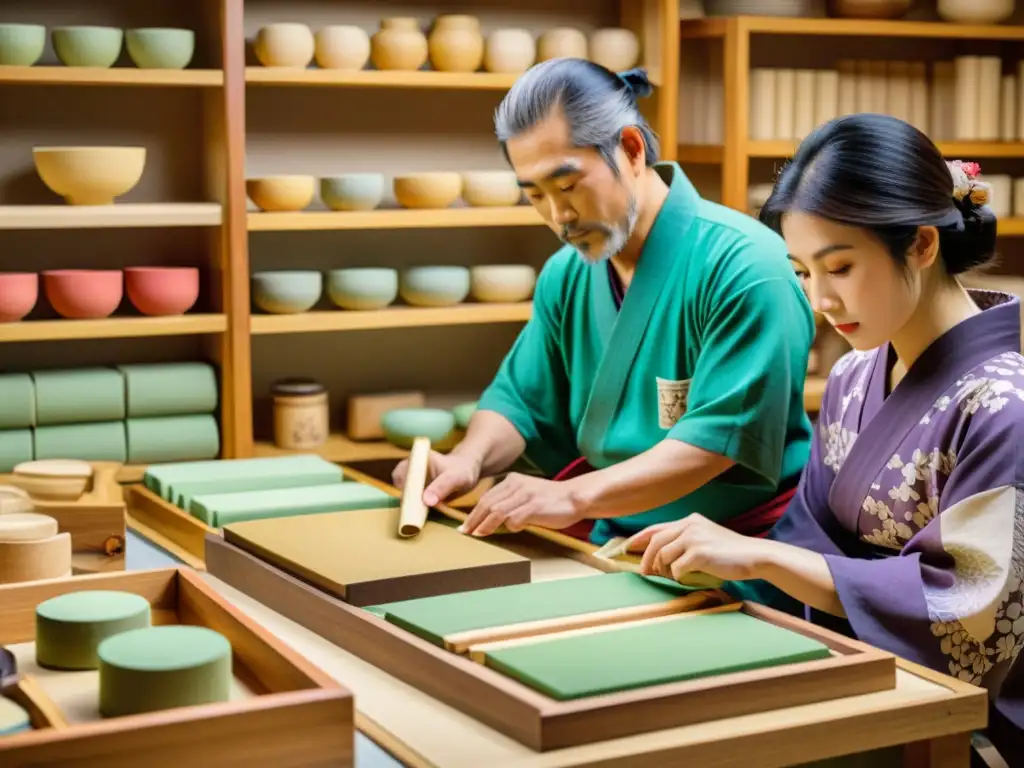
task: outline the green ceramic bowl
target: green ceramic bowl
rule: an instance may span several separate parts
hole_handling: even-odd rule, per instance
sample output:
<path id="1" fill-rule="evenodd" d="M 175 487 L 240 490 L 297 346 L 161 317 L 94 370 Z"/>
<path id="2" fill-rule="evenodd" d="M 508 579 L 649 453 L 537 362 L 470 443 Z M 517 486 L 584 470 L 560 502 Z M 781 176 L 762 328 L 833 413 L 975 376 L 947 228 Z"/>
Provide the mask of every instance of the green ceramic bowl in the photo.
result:
<path id="1" fill-rule="evenodd" d="M 320 271 L 292 271 L 282 270 L 256 273 L 252 275 L 253 293 L 253 301 L 259 309 L 272 314 L 293 314 L 307 311 L 319 301 L 323 291 L 323 277 Z"/>
<path id="2" fill-rule="evenodd" d="M 477 401 L 458 404 L 452 410 L 455 420 L 456 425 L 461 429 L 466 429 L 473 414 L 477 409 L 478 405 Z"/>
<path id="3" fill-rule="evenodd" d="M 0 25 L 0 66 L 32 66 L 40 59 L 45 49 L 46 35 L 46 28 L 41 25 L 9 23 Z"/>
<path id="4" fill-rule="evenodd" d="M 327 273 L 327 292 L 332 302 L 340 308 L 348 310 L 374 310 L 384 308 L 396 300 L 398 291 L 398 274 L 396 269 L 381 267 L 335 269 Z"/>
<path id="5" fill-rule="evenodd" d="M 320 179 L 322 201 L 329 209 L 341 211 L 354 211 L 371 210 L 377 208 L 383 199 L 385 190 L 384 175 L 371 173 L 352 173 Z"/>
<path id="6" fill-rule="evenodd" d="M 427 408 L 406 408 L 388 411 L 382 416 L 381 425 L 387 440 L 398 447 L 409 449 L 416 437 L 427 437 L 433 445 L 440 443 L 451 434 L 455 425 L 455 418 L 451 411 Z"/>
<path id="7" fill-rule="evenodd" d="M 184 69 L 192 60 L 195 50 L 195 34 L 193 30 L 173 28 L 142 28 L 126 30 L 125 39 L 126 47 L 130 57 L 137 67 L 149 69 Z"/>
<path id="8" fill-rule="evenodd" d="M 123 31 L 119 28 L 95 26 L 71 26 L 52 29 L 52 40 L 55 53 L 64 65 L 76 67 L 97 67 L 110 68 L 120 56 L 124 38 Z"/>
<path id="9" fill-rule="evenodd" d="M 456 305 L 463 301 L 469 293 L 470 285 L 470 270 L 462 266 L 425 266 L 409 268 L 402 273 L 400 281 L 400 293 L 405 302 L 413 306 L 428 307 L 444 307 Z"/>

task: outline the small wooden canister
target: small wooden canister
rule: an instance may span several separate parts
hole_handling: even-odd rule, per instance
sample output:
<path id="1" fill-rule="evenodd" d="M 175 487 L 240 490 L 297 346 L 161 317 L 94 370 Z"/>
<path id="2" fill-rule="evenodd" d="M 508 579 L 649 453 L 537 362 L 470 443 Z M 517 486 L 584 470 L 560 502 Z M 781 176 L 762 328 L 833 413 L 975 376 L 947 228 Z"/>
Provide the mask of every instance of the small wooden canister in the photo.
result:
<path id="1" fill-rule="evenodd" d="M 323 385 L 311 380 L 288 379 L 277 382 L 271 387 L 274 400 L 274 428 L 275 444 L 278 448 L 303 450 L 321 446 L 326 442 L 329 432 L 329 418 L 328 395 Z"/>

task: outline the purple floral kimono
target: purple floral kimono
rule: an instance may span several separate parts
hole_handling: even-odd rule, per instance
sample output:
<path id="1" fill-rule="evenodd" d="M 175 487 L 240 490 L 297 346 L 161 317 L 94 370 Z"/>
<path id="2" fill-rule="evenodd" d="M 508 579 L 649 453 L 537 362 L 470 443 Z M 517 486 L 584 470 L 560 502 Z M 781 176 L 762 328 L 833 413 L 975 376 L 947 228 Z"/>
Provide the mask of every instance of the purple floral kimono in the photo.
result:
<path id="1" fill-rule="evenodd" d="M 1024 358 L 1020 353 L 1020 304 L 1017 298 L 997 292 L 970 291 L 982 311 L 935 340 L 887 397 L 888 379 L 895 357 L 889 345 L 867 352 L 850 352 L 833 367 L 825 392 L 809 460 L 795 497 L 769 537 L 824 554 L 853 634 L 869 644 L 988 689 L 991 703 L 989 737 L 1012 767 L 1024 761 L 1024 637 Z M 761 584 L 733 584 L 740 596 L 759 600 Z M 831 618 L 805 608 L 805 616 L 826 625 Z"/>

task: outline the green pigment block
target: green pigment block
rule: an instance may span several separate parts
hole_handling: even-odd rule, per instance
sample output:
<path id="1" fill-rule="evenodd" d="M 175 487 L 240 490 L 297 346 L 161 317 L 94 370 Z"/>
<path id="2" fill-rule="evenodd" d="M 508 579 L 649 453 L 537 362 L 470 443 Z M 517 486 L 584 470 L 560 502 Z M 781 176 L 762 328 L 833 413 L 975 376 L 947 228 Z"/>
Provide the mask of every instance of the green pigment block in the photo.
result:
<path id="1" fill-rule="evenodd" d="M 545 641 L 495 651 L 486 655 L 486 665 L 560 701 L 744 671 L 828 658 L 831 651 L 822 643 L 739 611 L 689 617 Z"/>
<path id="2" fill-rule="evenodd" d="M 253 520 L 355 510 L 395 507 L 399 507 L 400 499 L 374 487 L 352 482 L 345 482 L 332 485 L 203 495 L 194 497 L 187 509 L 192 515 L 213 527 Z"/>
<path id="3" fill-rule="evenodd" d="M 443 638 L 450 634 L 520 623 L 551 619 L 630 607 L 663 603 L 695 591 L 670 579 L 623 572 L 521 584 L 398 602 L 373 607 L 373 612 L 384 615 L 387 620 L 433 643 L 443 646 Z"/>
<path id="4" fill-rule="evenodd" d="M 119 372 L 123 375 L 126 395 L 126 414 L 129 419 L 201 414 L 212 414 L 218 405 L 218 384 L 215 369 L 208 364 L 197 362 L 164 364 L 134 364 L 118 366 Z"/>
<path id="5" fill-rule="evenodd" d="M 220 453 L 220 442 L 219 427 L 213 415 L 185 415 L 177 416 L 126 419 L 126 429 L 128 462 L 134 464 L 153 464 L 163 462 L 190 460 L 211 460 Z"/>
<path id="6" fill-rule="evenodd" d="M 8 430 L 28 428 L 35 426 L 36 409 L 35 402 L 35 391 L 32 377 L 25 373 L 12 373 L 10 374 L 0 374 L 0 430 Z"/>
<path id="7" fill-rule="evenodd" d="M 189 497 L 206 493 L 221 493 L 309 486 L 341 482 L 343 475 L 339 466 L 313 454 L 261 458 L 180 462 L 151 466 L 145 471 L 143 483 L 146 487 L 166 500 L 181 506 L 172 496 L 172 488 L 187 488 Z"/>
<path id="8" fill-rule="evenodd" d="M 0 431 L 0 473 L 11 473 L 18 464 L 34 460 L 34 449 L 33 432 L 30 428 L 23 430 L 6 430 Z"/>
<path id="9" fill-rule="evenodd" d="M 126 414 L 124 381 L 122 375 L 114 368 L 93 367 L 87 368 L 36 371 L 31 374 L 34 382 L 36 406 L 36 426 L 79 424 L 87 422 L 116 422 L 124 419 Z"/>
<path id="10" fill-rule="evenodd" d="M 125 631 L 148 627 L 151 623 L 151 604 L 143 597 L 133 593 L 110 590 L 87 590 L 61 595 L 42 602 L 36 607 L 36 661 L 42 668 L 76 670 L 98 669 L 97 647 L 107 638 Z"/>
<path id="11" fill-rule="evenodd" d="M 105 718 L 165 710 L 177 707 L 229 701 L 232 681 L 232 646 L 224 636 L 206 627 L 183 625 L 165 625 L 127 631 L 104 640 L 99 646 L 99 711 Z"/>

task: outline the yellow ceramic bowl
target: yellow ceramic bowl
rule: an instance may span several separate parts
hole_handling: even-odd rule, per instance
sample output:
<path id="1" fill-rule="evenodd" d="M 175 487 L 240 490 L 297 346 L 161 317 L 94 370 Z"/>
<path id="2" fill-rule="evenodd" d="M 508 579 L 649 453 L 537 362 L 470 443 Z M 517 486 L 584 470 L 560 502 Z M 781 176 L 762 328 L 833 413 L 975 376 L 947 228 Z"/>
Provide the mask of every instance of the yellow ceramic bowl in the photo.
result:
<path id="1" fill-rule="evenodd" d="M 458 200 L 462 192 L 462 175 L 454 172 L 428 172 L 395 177 L 393 181 L 393 190 L 396 201 L 405 208 L 435 209 L 448 207 Z"/>
<path id="2" fill-rule="evenodd" d="M 280 175 L 248 179 L 246 185 L 248 197 L 261 209 L 267 212 L 300 211 L 309 206 L 314 198 L 316 190 L 316 177 L 309 175 Z"/>
<path id="3" fill-rule="evenodd" d="M 147 150 L 143 147 L 34 147 L 33 154 L 36 171 L 47 187 L 73 205 L 111 205 L 117 197 L 125 194 L 137 185 L 141 178 L 145 165 Z"/>

